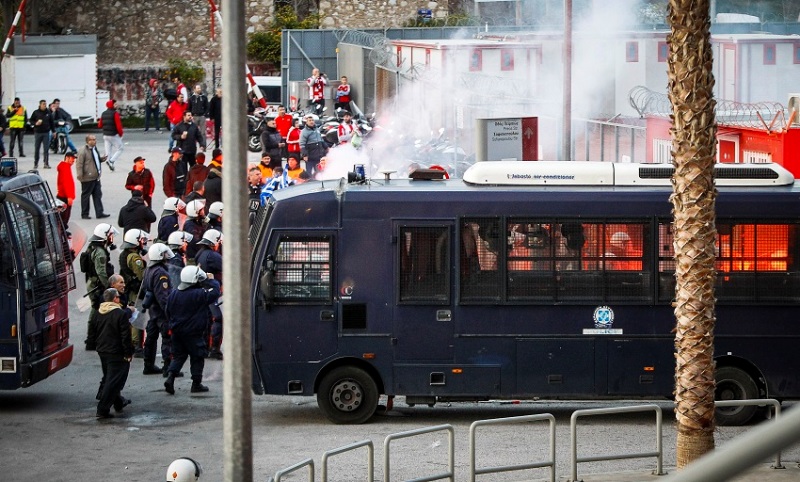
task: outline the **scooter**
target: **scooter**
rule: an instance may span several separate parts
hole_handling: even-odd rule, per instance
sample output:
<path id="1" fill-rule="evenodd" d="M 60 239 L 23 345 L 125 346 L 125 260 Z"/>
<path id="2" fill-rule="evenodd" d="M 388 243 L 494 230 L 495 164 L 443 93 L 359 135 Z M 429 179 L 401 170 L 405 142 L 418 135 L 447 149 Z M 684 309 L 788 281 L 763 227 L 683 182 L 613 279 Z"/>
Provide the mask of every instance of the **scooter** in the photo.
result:
<path id="1" fill-rule="evenodd" d="M 66 153 L 68 148 L 67 139 L 67 134 L 72 131 L 73 127 L 72 122 L 64 120 L 57 120 L 55 134 L 51 138 L 49 148 L 52 152 L 58 154 L 58 153 L 62 154 Z"/>

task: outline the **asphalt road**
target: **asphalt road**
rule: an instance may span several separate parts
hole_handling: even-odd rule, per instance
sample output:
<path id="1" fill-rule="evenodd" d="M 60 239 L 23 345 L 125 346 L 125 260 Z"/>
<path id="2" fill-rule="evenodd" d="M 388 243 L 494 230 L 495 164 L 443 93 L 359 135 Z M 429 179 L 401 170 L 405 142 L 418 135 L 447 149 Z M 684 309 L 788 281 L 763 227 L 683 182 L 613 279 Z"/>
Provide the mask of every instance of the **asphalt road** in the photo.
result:
<path id="1" fill-rule="evenodd" d="M 174 396 L 166 395 L 160 375 L 142 375 L 142 359 L 134 360 L 124 395 L 133 400 L 122 416 L 106 421 L 95 420 L 95 395 L 101 371 L 97 354 L 83 349 L 88 313 L 80 313 L 75 302 L 86 291 L 82 277 L 78 272 L 78 289 L 70 293 L 71 339 L 76 348 L 72 365 L 30 388 L 0 394 L 0 481 L 163 481 L 170 461 L 186 455 L 200 462 L 204 468 L 203 481 L 221 481 L 223 476 L 222 361 L 207 360 L 204 381 L 211 389 L 206 394 L 189 394 L 189 379 L 178 379 Z M 376 481 L 383 479 L 384 439 L 390 434 L 445 424 L 453 425 L 456 481 L 468 480 L 469 454 L 469 425 L 476 420 L 551 412 L 556 418 L 557 473 L 561 481 L 570 474 L 569 419 L 575 409 L 617 406 L 621 402 L 534 402 L 517 404 L 485 403 L 461 403 L 409 408 L 399 399 L 393 412 L 356 427 L 329 424 L 317 408 L 314 397 L 253 396 L 254 480 L 264 481 L 275 472 L 307 458 L 314 458 L 318 481 L 321 471 L 321 457 L 325 451 L 363 440 L 371 440 L 375 448 Z M 581 456 L 655 450 L 654 414 L 644 413 L 591 419 L 579 428 L 579 452 Z M 477 462 L 482 467 L 544 461 L 548 456 L 548 429 L 544 422 L 481 430 L 477 447 Z M 166 134 L 145 134 L 138 130 L 125 134 L 125 150 L 115 173 L 104 171 L 102 181 L 106 210 L 115 216 L 130 196 L 123 186 L 134 156 L 144 156 L 156 179 L 155 210 L 158 215 L 165 196 L 160 190 L 160 172 L 168 157 Z M 447 470 L 449 440 L 445 431 L 392 442 L 390 481 L 429 476 Z M 331 459 L 329 480 L 347 482 L 367 479 L 366 448 Z M 579 472 L 588 482 L 589 474 L 630 472 L 647 476 L 655 469 L 655 458 L 581 464 Z M 658 403 L 664 412 L 664 467 L 675 466 L 675 434 L 670 403 Z M 545 468 L 526 472 L 483 476 L 479 480 L 501 481 L 548 478 Z M 78 205 L 73 208 L 73 228 L 90 232 L 97 220 L 81 220 Z M 719 427 L 716 442 L 720 446 L 747 428 Z M 800 460 L 800 447 L 784 451 L 783 462 Z M 40 171 L 54 188 L 55 169 Z M 32 167 L 33 157 L 20 159 L 20 169 Z M 83 145 L 84 132 L 72 134 L 76 145 Z M 289 480 L 309 480 L 305 469 Z M 32 137 L 27 137 L 26 153 L 32 157 Z M 259 155 L 250 153 L 247 160 L 256 161 Z M 630 406 L 644 402 L 623 402 Z"/>

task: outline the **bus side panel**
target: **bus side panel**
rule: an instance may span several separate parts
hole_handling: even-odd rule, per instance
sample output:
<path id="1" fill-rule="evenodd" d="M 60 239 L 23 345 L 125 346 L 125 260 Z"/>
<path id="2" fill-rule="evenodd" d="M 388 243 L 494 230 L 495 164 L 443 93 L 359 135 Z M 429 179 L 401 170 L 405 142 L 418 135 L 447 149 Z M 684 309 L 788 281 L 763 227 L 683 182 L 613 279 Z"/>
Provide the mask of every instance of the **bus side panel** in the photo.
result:
<path id="1" fill-rule="evenodd" d="M 529 338 L 517 340 L 517 394 L 522 395 L 543 396 L 541 395 L 560 396 L 571 395 L 584 396 L 588 393 L 596 393 L 595 382 L 595 341 L 592 337 L 587 339 L 575 338 Z"/>
<path id="2" fill-rule="evenodd" d="M 769 398 L 800 398 L 800 372 L 797 368 L 800 364 L 800 337 L 797 330 L 798 325 L 797 306 L 737 306 L 717 304 L 717 321 L 715 327 L 715 359 L 730 357 L 742 360 L 753 366 L 766 380 Z"/>
<path id="3" fill-rule="evenodd" d="M 608 361 L 607 365 L 608 383 L 608 395 L 613 397 L 622 396 L 661 396 L 670 397 L 675 385 L 674 376 L 675 369 L 674 346 L 674 337 L 666 336 L 662 338 L 647 339 L 635 338 L 613 338 L 605 340 L 608 346 Z"/>

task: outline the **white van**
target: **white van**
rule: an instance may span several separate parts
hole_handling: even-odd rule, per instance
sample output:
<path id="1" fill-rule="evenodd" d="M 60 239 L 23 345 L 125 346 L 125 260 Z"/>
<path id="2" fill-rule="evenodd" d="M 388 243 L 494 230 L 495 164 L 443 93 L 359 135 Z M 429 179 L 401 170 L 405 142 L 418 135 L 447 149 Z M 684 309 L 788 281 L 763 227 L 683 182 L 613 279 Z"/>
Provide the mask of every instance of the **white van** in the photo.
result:
<path id="1" fill-rule="evenodd" d="M 278 105 L 282 104 L 281 85 L 282 78 L 279 76 L 253 76 L 254 81 L 261 91 L 263 96 L 266 100 L 268 105 Z M 248 82 L 248 92 L 251 90 Z"/>

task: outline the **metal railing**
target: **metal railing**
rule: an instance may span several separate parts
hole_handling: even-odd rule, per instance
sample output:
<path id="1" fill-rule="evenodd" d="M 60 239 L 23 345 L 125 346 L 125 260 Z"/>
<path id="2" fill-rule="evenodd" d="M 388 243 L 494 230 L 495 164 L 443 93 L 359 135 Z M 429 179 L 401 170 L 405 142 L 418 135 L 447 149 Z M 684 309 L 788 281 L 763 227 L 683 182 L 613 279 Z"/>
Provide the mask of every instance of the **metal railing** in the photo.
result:
<path id="1" fill-rule="evenodd" d="M 392 434 L 386 437 L 384 441 L 384 482 L 391 482 L 390 471 L 390 460 L 391 454 L 390 447 L 390 443 L 395 440 L 441 431 L 448 431 L 449 445 L 448 449 L 449 455 L 448 472 L 421 478 L 414 479 L 408 482 L 425 482 L 447 478 L 451 481 L 455 481 L 454 474 L 455 459 L 454 446 L 454 428 L 448 424 L 436 426 Z"/>
<path id="2" fill-rule="evenodd" d="M 374 482 L 374 447 L 371 440 L 364 440 L 366 441 L 357 442 L 335 449 L 327 451 L 322 455 L 322 482 L 328 482 L 328 461 L 331 457 L 363 447 L 367 447 L 368 457 L 367 467 L 368 465 L 367 482 Z"/>
<path id="3" fill-rule="evenodd" d="M 524 470 L 547 467 L 550 467 L 550 478 L 551 482 L 555 482 L 556 477 L 555 466 L 555 417 L 551 414 L 541 414 L 477 421 L 472 423 L 469 430 L 470 436 L 470 481 L 475 482 L 477 475 Z M 478 427 L 493 425 L 505 425 L 540 421 L 547 420 L 549 424 L 550 435 L 549 439 L 550 443 L 550 455 L 548 460 L 542 462 L 481 468 L 476 468 L 476 432 Z"/>
<path id="4" fill-rule="evenodd" d="M 577 470 L 578 463 L 639 458 L 657 457 L 657 468 L 653 475 L 664 475 L 663 466 L 662 429 L 662 413 L 661 408 L 656 405 L 649 404 L 645 405 L 623 407 L 619 407 L 603 409 L 592 409 L 578 410 L 572 413 L 570 425 L 571 443 L 571 462 L 572 474 L 569 480 L 573 482 L 578 481 Z M 577 452 L 577 421 L 579 417 L 625 413 L 644 412 L 647 411 L 654 411 L 656 415 L 656 450 L 651 452 L 646 452 L 585 457 L 578 457 Z"/>
<path id="5" fill-rule="evenodd" d="M 308 467 L 308 482 L 314 482 L 315 478 L 314 467 L 314 462 L 312 458 L 308 458 L 289 467 L 280 470 L 276 472 L 274 478 L 270 480 L 272 480 L 275 482 L 280 482 L 283 476 L 287 475 L 296 471 L 304 467 Z"/>
<path id="6" fill-rule="evenodd" d="M 736 400 L 716 401 L 714 406 L 718 407 L 754 406 L 765 406 L 769 405 L 773 407 L 775 411 L 775 422 L 777 423 L 781 413 L 781 405 L 779 401 L 775 399 L 753 399 L 749 400 Z M 785 469 L 781 462 L 781 453 L 779 450 L 776 455 L 775 465 L 772 467 L 775 469 Z"/>

